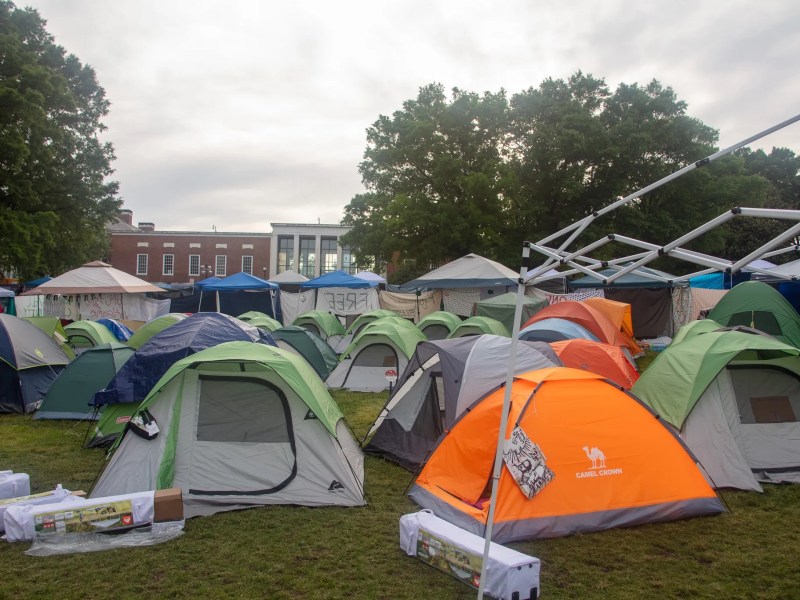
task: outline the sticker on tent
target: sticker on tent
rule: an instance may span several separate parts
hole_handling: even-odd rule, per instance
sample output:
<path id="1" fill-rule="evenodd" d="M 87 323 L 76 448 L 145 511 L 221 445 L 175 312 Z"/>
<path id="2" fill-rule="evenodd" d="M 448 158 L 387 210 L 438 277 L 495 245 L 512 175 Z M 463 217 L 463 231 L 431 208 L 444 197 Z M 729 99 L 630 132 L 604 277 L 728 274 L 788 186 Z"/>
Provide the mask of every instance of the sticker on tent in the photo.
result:
<path id="1" fill-rule="evenodd" d="M 397 381 L 398 375 L 397 371 L 394 369 L 389 369 L 385 371 L 385 376 L 387 380 L 391 383 L 395 383 Z"/>
<path id="2" fill-rule="evenodd" d="M 547 466 L 545 457 L 541 450 L 525 433 L 518 425 L 512 432 L 511 436 L 505 443 L 503 454 L 504 463 L 509 472 L 527 498 L 531 498 L 540 492 L 555 476 L 554 472 Z"/>

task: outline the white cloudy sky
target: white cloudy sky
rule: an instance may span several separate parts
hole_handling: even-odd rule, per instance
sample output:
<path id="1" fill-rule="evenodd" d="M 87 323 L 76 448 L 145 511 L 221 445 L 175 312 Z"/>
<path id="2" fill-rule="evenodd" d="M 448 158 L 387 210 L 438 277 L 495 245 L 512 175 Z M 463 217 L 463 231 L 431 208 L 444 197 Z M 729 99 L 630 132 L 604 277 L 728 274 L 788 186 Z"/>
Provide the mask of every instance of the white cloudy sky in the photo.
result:
<path id="1" fill-rule="evenodd" d="M 357 168 L 366 145 L 365 130 L 382 114 L 390 115 L 424 85 L 434 82 L 475 92 L 507 90 L 510 95 L 539 84 L 543 79 L 567 77 L 579 69 L 605 79 L 610 85 L 657 80 L 672 87 L 689 105 L 689 113 L 720 131 L 720 147 L 729 146 L 800 112 L 800 3 L 796 0 L 671 0 L 667 1 L 611 0 L 359 0 L 282 2 L 251 0 L 16 0 L 17 6 L 32 6 L 40 12 L 58 43 L 93 67 L 113 106 L 105 122 L 117 154 L 115 166 L 126 208 L 134 210 L 134 221 L 152 221 L 162 230 L 270 231 L 270 222 L 338 222 L 352 196 L 363 190 Z M 786 146 L 800 154 L 800 123 L 764 139 L 757 147 Z"/>

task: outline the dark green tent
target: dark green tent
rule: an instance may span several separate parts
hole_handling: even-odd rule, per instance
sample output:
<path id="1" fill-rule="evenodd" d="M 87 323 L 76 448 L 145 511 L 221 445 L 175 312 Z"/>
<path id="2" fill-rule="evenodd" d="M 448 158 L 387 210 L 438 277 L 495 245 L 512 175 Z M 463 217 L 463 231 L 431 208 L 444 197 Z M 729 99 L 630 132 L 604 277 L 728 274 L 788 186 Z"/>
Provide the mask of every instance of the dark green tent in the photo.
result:
<path id="1" fill-rule="evenodd" d="M 338 364 L 338 356 L 328 343 L 319 336 L 311 331 L 299 326 L 287 326 L 276 329 L 271 333 L 279 347 L 293 351 L 305 358 L 324 382 L 330 373 Z"/>
<path id="2" fill-rule="evenodd" d="M 94 394 L 106 386 L 125 362 L 134 354 L 135 350 L 126 345 L 116 342 L 111 342 L 98 345 L 85 350 L 62 371 L 44 396 L 41 407 L 34 415 L 34 419 L 92 419 L 96 417 L 90 403 Z"/>
<path id="3" fill-rule="evenodd" d="M 795 347 L 800 347 L 800 316 L 791 305 L 777 290 L 762 282 L 750 281 L 733 286 L 709 313 L 707 317 L 725 326 L 734 326 L 741 325 L 757 329 Z"/>
<path id="4" fill-rule="evenodd" d="M 516 309 L 517 292 L 511 292 L 497 296 L 494 296 L 480 301 L 475 304 L 475 315 L 492 318 L 502 323 L 509 332 L 513 331 L 515 307 Z M 548 301 L 542 298 L 537 298 L 529 296 L 524 296 L 522 302 L 522 311 L 520 321 L 520 326 L 527 322 L 533 315 L 544 308 L 549 305 Z"/>

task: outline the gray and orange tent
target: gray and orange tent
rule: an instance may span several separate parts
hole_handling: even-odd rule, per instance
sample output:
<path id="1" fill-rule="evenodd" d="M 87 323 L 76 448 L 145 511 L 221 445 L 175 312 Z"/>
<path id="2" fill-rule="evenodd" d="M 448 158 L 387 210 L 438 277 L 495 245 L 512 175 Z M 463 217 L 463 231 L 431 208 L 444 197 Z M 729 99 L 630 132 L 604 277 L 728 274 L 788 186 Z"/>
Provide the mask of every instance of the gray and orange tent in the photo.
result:
<path id="1" fill-rule="evenodd" d="M 625 352 L 620 347 L 584 339 L 578 338 L 550 343 L 550 345 L 565 367 L 580 369 L 601 375 L 626 389 L 630 389 L 639 378 L 639 374 L 636 368 L 629 360 Z"/>
<path id="2" fill-rule="evenodd" d="M 554 476 L 539 492 L 528 499 L 505 466 L 501 471 L 494 518 L 493 541 L 500 543 L 554 537 L 718 513 L 725 511 L 723 505 L 702 474 L 697 462 L 677 436 L 638 399 L 598 375 L 574 369 L 553 367 L 516 375 L 511 392 L 508 433 L 518 427 L 538 446 Z M 423 467 L 409 495 L 419 506 L 433 510 L 436 515 L 478 535 L 484 535 L 488 517 L 491 476 L 505 390 L 505 386 L 481 399 L 442 436 Z"/>

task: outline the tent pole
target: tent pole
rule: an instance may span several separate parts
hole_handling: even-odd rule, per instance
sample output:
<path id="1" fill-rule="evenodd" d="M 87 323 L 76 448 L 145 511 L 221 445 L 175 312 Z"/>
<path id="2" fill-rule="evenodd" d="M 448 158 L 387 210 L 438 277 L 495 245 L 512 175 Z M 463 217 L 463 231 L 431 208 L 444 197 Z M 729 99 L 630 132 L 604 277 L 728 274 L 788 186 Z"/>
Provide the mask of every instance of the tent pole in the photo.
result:
<path id="1" fill-rule="evenodd" d="M 525 285 L 524 281 L 527 274 L 530 254 L 530 244 L 526 242 L 523 247 L 522 260 L 520 271 L 511 340 L 509 361 L 505 384 L 505 389 L 492 476 L 492 490 L 490 500 L 489 511 L 484 535 L 485 539 L 478 593 L 478 600 L 482 600 L 484 595 L 484 585 L 494 522 L 494 516 L 497 499 L 504 446 L 507 438 L 506 432 L 511 401 L 512 385 L 516 369 L 517 349 L 519 342 L 520 321 L 522 314 L 522 302 L 524 295 Z"/>
<path id="2" fill-rule="evenodd" d="M 216 291 L 216 312 L 220 313 L 220 302 L 219 291 Z"/>

